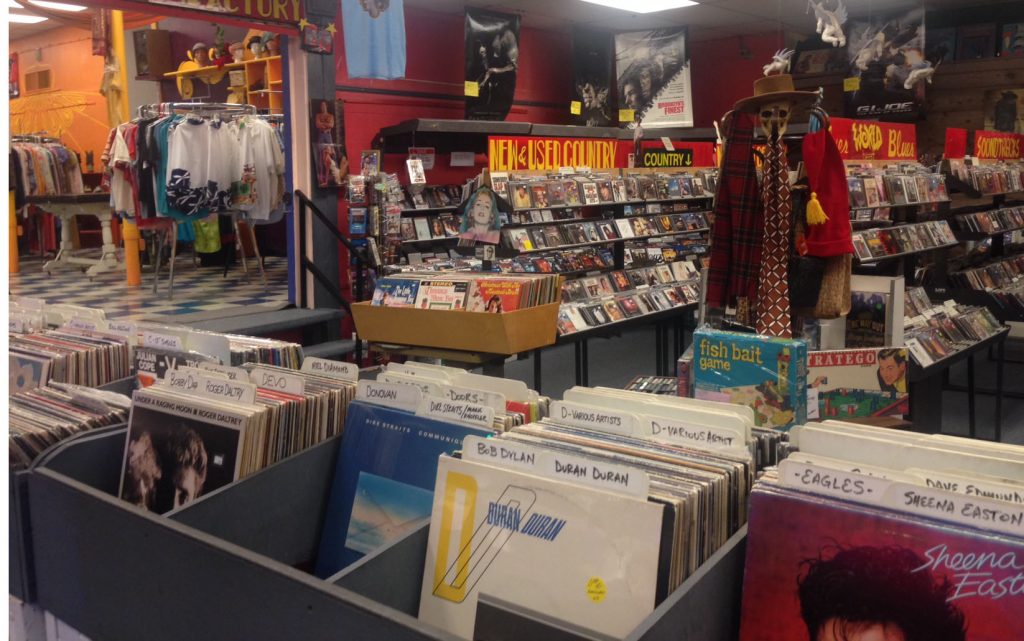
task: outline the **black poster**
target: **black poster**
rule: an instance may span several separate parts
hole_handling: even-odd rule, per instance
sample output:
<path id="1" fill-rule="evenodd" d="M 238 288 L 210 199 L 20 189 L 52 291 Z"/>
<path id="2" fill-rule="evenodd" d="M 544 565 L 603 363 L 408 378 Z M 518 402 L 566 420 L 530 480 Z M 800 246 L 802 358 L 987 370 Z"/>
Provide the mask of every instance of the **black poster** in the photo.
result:
<path id="1" fill-rule="evenodd" d="M 845 116 L 853 118 L 893 121 L 915 121 L 923 109 L 926 83 L 934 71 L 933 62 L 925 58 L 925 35 L 924 10 L 916 7 L 904 14 L 887 18 L 874 17 L 868 20 L 850 21 L 847 25 L 849 70 L 844 82 L 845 102 Z"/>
<path id="2" fill-rule="evenodd" d="M 467 8 L 465 26 L 465 70 L 466 118 L 473 120 L 504 120 L 509 113 L 514 97 L 519 57 L 519 16 Z"/>
<path id="3" fill-rule="evenodd" d="M 572 59 L 573 81 L 571 101 L 579 103 L 579 114 L 575 114 L 575 109 L 571 110 L 570 124 L 586 126 L 614 126 L 618 123 L 614 116 L 612 103 L 613 69 L 613 37 L 609 34 L 574 30 L 572 38 Z"/>

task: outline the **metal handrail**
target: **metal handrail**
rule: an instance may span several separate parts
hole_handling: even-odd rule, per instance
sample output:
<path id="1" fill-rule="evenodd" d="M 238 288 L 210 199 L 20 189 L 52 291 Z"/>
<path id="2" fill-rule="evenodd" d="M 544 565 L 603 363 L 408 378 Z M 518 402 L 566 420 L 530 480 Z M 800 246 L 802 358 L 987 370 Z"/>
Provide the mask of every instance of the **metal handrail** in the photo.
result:
<path id="1" fill-rule="evenodd" d="M 352 317 L 351 303 L 341 294 L 340 289 L 336 290 L 327 275 L 312 261 L 307 256 L 306 211 L 313 213 L 313 220 L 318 220 L 350 253 L 356 259 L 355 300 L 362 300 L 364 296 L 364 269 L 369 263 L 364 249 L 356 246 L 341 232 L 336 223 L 326 216 L 308 196 L 300 190 L 295 190 L 294 194 L 298 202 L 299 230 L 299 263 L 300 269 L 298 287 L 300 307 L 306 308 L 308 300 L 306 282 L 307 272 L 313 275 L 314 279 L 322 285 L 341 308 Z M 362 349 L 361 342 L 357 340 L 355 351 L 356 363 L 362 362 Z"/>

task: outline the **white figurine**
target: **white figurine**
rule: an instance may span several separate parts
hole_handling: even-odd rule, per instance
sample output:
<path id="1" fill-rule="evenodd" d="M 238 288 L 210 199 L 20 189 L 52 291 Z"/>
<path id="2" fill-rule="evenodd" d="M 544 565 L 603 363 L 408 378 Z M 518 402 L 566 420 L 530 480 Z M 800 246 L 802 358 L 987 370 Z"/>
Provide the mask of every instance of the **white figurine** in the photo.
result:
<path id="1" fill-rule="evenodd" d="M 855 57 L 854 64 L 860 71 L 866 71 L 871 62 L 881 59 L 885 53 L 886 43 L 884 31 L 880 31 L 862 47 Z"/>
<path id="2" fill-rule="evenodd" d="M 841 47 L 846 45 L 846 39 L 841 26 L 847 21 L 847 12 L 841 0 L 837 0 L 837 7 L 833 12 L 824 8 L 825 0 L 817 4 L 812 0 L 808 0 L 809 7 L 813 8 L 817 21 L 816 30 L 821 36 L 822 41 L 835 47 Z"/>
<path id="3" fill-rule="evenodd" d="M 795 52 L 790 49 L 782 49 L 777 51 L 774 55 L 771 63 L 763 66 L 763 72 L 766 77 L 774 73 L 781 74 L 788 73 L 792 56 Z"/>
<path id="4" fill-rule="evenodd" d="M 917 83 L 924 81 L 930 84 L 932 83 L 932 78 L 938 66 L 932 66 L 931 61 L 924 61 L 920 67 L 912 70 L 907 77 L 904 83 L 904 89 L 911 90 Z"/>

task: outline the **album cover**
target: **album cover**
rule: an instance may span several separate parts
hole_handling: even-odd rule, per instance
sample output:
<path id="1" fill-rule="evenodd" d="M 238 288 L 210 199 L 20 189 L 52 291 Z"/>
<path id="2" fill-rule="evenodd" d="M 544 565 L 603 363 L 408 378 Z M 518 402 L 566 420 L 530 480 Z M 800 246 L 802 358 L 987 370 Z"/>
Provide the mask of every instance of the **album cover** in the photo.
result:
<path id="1" fill-rule="evenodd" d="M 509 188 L 512 193 L 512 201 L 514 209 L 530 209 L 533 205 L 530 194 L 530 190 L 527 183 L 510 183 Z"/>
<path id="2" fill-rule="evenodd" d="M 411 278 L 390 278 L 386 277 L 377 280 L 371 302 L 371 306 L 408 307 L 414 306 L 416 301 L 420 283 L 419 279 Z"/>
<path id="3" fill-rule="evenodd" d="M 543 208 L 548 207 L 551 205 L 548 198 L 548 191 L 546 183 L 533 183 L 530 187 L 532 198 L 534 208 Z"/>
<path id="4" fill-rule="evenodd" d="M 408 534 L 412 526 L 430 515 L 439 455 L 459 450 L 464 438 L 469 435 L 487 435 L 487 430 L 418 416 L 401 410 L 354 401 L 349 406 L 326 512 L 315 569 L 316 577 L 327 578 L 364 556 Z"/>
<path id="5" fill-rule="evenodd" d="M 568 206 L 577 206 L 583 204 L 580 195 L 580 185 L 575 180 L 567 179 L 562 181 L 563 187 L 563 191 L 565 195 L 565 204 Z"/>
<path id="6" fill-rule="evenodd" d="M 847 315 L 846 328 L 846 346 L 851 348 L 856 347 L 881 347 L 886 345 L 886 326 L 890 302 L 888 294 L 877 292 L 868 292 L 852 291 L 851 296 L 851 308 Z"/>
<path id="7" fill-rule="evenodd" d="M 571 484 L 476 462 L 444 456 L 439 459 L 419 610 L 419 619 L 464 639 L 472 639 L 478 596 L 482 593 L 602 634 L 623 638 L 654 610 L 664 507 L 647 500 L 575 483 Z"/>
<path id="8" fill-rule="evenodd" d="M 743 593 L 740 641 L 792 641 L 796 639 L 904 639 L 974 641 L 1001 641 L 1024 638 L 1024 617 L 1020 616 L 1019 597 L 1011 594 L 1012 585 L 1020 584 L 1024 545 L 1020 539 L 893 511 L 811 495 L 760 483 L 751 494 Z"/>
<path id="9" fill-rule="evenodd" d="M 134 394 L 128 429 L 119 495 L 124 500 L 158 514 L 162 514 L 183 506 L 237 479 L 241 464 L 241 451 L 249 416 L 220 402 L 165 393 L 159 388 L 153 388 L 161 391 L 139 390 Z"/>
<path id="10" fill-rule="evenodd" d="M 428 280 L 420 280 L 415 304 L 417 309 L 431 309 L 454 310 L 464 309 L 468 291 L 469 283 L 462 281 Z"/>

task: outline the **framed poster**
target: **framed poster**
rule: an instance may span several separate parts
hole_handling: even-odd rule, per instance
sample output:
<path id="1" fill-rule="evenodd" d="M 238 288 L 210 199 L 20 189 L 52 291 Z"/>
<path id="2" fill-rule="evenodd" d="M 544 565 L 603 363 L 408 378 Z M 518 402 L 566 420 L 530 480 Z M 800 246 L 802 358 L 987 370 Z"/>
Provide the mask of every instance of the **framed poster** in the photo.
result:
<path id="1" fill-rule="evenodd" d="M 520 16 L 467 8 L 465 19 L 465 85 L 466 105 L 465 118 L 471 120 L 505 120 L 510 110 L 514 97 L 520 52 L 519 43 Z"/>
<path id="2" fill-rule="evenodd" d="M 924 9 L 916 8 L 899 15 L 848 22 L 848 72 L 844 83 L 845 93 L 845 113 L 846 117 L 902 121 L 916 120 L 923 107 L 926 82 L 921 77 L 934 64 L 925 57 L 925 38 Z"/>
<path id="3" fill-rule="evenodd" d="M 658 30 L 623 33 L 615 35 L 616 75 L 620 114 L 620 125 L 625 125 L 626 116 L 631 114 L 646 127 L 693 127 L 693 115 L 690 72 L 686 51 L 686 30 L 684 26 Z"/>

